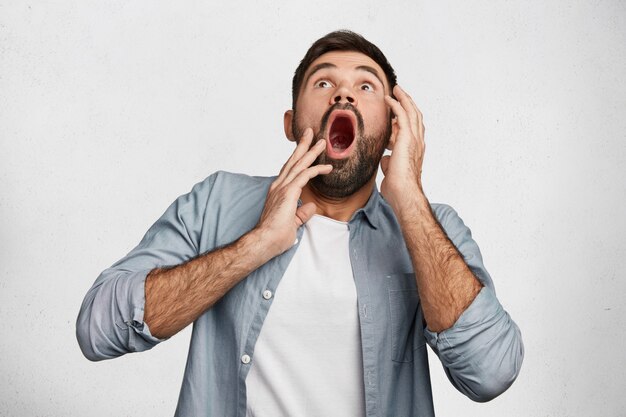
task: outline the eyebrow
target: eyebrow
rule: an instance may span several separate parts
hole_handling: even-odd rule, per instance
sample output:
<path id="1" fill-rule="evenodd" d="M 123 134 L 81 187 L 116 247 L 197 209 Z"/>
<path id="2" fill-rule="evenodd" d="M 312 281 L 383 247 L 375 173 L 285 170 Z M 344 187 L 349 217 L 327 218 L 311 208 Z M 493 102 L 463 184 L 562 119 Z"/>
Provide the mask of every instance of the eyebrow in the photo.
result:
<path id="1" fill-rule="evenodd" d="M 320 63 L 312 68 L 310 72 L 305 79 L 304 85 L 308 84 L 309 79 L 317 72 L 323 69 L 330 68 L 337 68 L 337 66 L 331 63 Z M 356 67 L 357 70 L 365 71 L 371 73 L 376 77 L 383 87 L 385 87 L 385 83 L 382 80 L 377 70 L 370 66 L 365 65 L 361 65 Z"/>
<path id="2" fill-rule="evenodd" d="M 356 69 L 368 72 L 374 75 L 379 81 L 384 88 L 385 86 L 385 84 L 381 78 L 378 72 L 375 68 L 365 65 L 360 65 L 362 66 L 358 66 Z"/>

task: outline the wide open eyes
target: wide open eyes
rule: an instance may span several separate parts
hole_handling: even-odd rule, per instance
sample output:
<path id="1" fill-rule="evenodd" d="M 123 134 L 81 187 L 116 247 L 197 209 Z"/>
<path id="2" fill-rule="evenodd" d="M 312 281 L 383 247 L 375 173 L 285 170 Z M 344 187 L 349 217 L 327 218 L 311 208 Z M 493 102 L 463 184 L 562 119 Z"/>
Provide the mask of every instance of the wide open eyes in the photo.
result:
<path id="1" fill-rule="evenodd" d="M 315 88 L 329 88 L 333 87 L 332 83 L 330 81 L 323 79 L 322 79 L 315 82 L 314 85 Z"/>
<path id="2" fill-rule="evenodd" d="M 323 89 L 330 88 L 334 87 L 333 83 L 325 79 L 321 79 L 317 81 L 312 85 L 316 88 L 321 88 Z M 359 85 L 359 89 L 366 92 L 373 92 L 375 91 L 375 87 L 373 83 L 369 82 L 364 82 Z"/>
<path id="3" fill-rule="evenodd" d="M 375 89 L 373 84 L 368 82 L 367 82 L 360 84 L 360 89 L 364 91 L 370 92 L 374 92 Z"/>

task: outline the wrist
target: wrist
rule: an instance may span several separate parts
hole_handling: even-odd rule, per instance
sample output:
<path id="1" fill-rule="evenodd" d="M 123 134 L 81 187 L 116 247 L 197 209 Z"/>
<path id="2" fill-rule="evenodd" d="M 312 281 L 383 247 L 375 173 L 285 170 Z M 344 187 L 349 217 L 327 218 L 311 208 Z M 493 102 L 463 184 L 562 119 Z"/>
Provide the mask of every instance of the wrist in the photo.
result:
<path id="1" fill-rule="evenodd" d="M 416 217 L 423 216 L 424 213 L 430 213 L 431 211 L 430 204 L 419 184 L 415 184 L 404 188 L 402 194 L 399 199 L 394 199 L 390 204 L 396 216 L 401 223 L 406 220 L 409 221 L 414 221 Z"/>
<path id="2" fill-rule="evenodd" d="M 249 232 L 242 236 L 242 243 L 249 247 L 252 253 L 254 253 L 258 258 L 259 266 L 267 262 L 284 251 L 280 246 L 279 242 L 273 237 L 276 235 L 269 230 L 257 226 Z"/>

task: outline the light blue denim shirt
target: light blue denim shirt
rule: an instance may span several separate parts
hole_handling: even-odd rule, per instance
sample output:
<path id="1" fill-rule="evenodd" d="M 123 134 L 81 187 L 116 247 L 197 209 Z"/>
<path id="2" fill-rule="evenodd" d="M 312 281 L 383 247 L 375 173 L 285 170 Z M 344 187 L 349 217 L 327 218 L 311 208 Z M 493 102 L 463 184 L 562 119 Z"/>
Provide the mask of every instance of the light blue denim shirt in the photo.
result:
<path id="1" fill-rule="evenodd" d="M 357 293 L 363 360 L 366 416 L 434 416 L 426 343 L 436 352 L 452 384 L 474 401 L 488 401 L 506 390 L 517 377 L 523 359 L 523 346 L 519 329 L 496 299 L 492 281 L 483 264 L 480 252 L 469 230 L 451 207 L 433 203 L 432 208 L 440 223 L 471 269 L 485 286 L 452 328 L 435 334 L 426 328 L 416 286 L 411 260 L 394 212 L 375 189 L 365 207 L 357 211 L 349 222 L 350 259 Z M 149 349 L 161 341 L 151 335 L 144 321 L 144 285 L 146 276 L 153 268 L 176 265 L 234 241 L 254 227 L 260 217 L 268 189 L 273 179 L 218 172 L 194 186 L 191 192 L 178 198 L 149 230 L 136 248 L 100 275 L 85 297 L 77 321 L 77 338 L 83 352 L 90 360 L 100 360 Z M 249 275 L 194 322 L 188 359 L 175 416 L 246 416 L 246 377 L 254 358 L 255 344 L 273 300 L 262 294 L 268 289 L 273 294 L 280 290 L 280 281 L 298 246 L 297 244 Z"/>

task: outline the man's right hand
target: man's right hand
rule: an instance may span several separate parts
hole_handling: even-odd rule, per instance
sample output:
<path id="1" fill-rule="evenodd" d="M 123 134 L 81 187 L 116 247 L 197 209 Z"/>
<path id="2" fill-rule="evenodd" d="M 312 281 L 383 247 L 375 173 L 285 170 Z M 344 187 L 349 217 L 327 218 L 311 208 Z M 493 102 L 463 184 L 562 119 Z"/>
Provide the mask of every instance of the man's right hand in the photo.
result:
<path id="1" fill-rule="evenodd" d="M 269 260 L 290 248 L 294 244 L 297 228 L 310 219 L 315 212 L 316 206 L 312 203 L 306 204 L 298 208 L 297 203 L 303 188 L 309 180 L 317 175 L 329 173 L 333 167 L 329 165 L 310 166 L 324 149 L 325 140 L 321 140 L 311 148 L 313 134 L 311 129 L 307 129 L 292 155 L 283 167 L 279 175 L 270 187 L 260 220 L 255 228 L 233 243 L 206 253 L 173 268 L 156 268 L 149 273 L 145 281 L 145 296 L 144 319 L 154 337 L 161 338 L 170 337 L 192 322 L 220 299 L 236 284 Z"/>
<path id="2" fill-rule="evenodd" d="M 311 128 L 307 128 L 293 153 L 284 165 L 275 181 L 270 186 L 263 211 L 259 221 L 253 232 L 257 233 L 261 242 L 266 243 L 269 258 L 279 255 L 294 245 L 298 228 L 310 219 L 316 211 L 315 203 L 310 202 L 298 207 L 297 204 L 303 188 L 309 180 L 320 174 L 329 174 L 332 170 L 332 165 L 311 165 L 324 150 L 326 141 L 322 139 L 311 147 L 311 143 L 314 135 Z"/>

